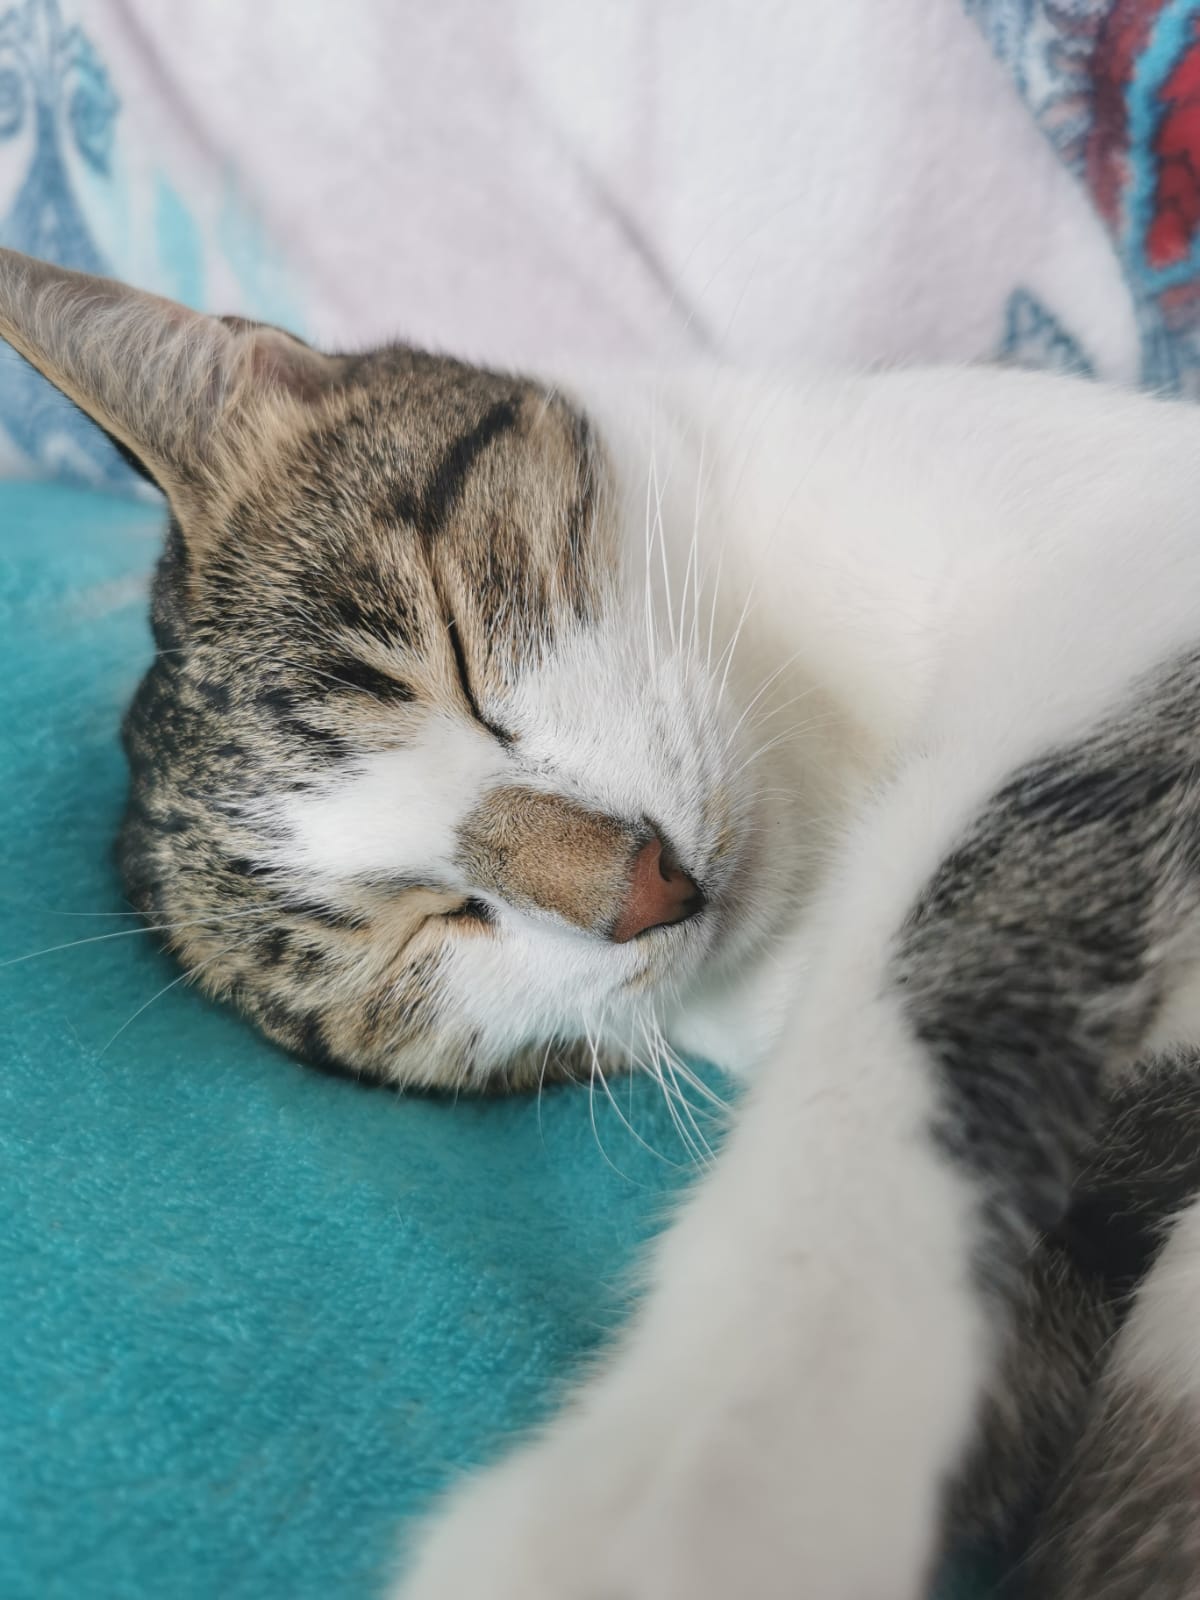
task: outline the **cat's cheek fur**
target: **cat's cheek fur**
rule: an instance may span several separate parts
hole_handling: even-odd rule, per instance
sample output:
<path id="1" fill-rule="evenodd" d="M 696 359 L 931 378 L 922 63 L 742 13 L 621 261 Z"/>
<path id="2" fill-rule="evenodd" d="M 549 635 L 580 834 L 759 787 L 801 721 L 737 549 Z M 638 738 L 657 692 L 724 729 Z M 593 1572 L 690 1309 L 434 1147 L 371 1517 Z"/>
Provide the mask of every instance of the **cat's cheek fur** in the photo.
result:
<path id="1" fill-rule="evenodd" d="M 378 881 L 453 877 L 458 825 L 470 811 L 484 785 L 502 780 L 509 764 L 496 739 L 465 719 L 435 714 L 426 718 L 419 734 L 394 747 L 361 754 L 343 770 L 310 773 L 303 785 L 246 806 L 247 813 L 263 829 L 262 863 L 295 880 L 309 893 L 326 886 L 336 899 L 337 885 L 357 880 Z"/>
<path id="2" fill-rule="evenodd" d="M 722 1159 L 657 1253 L 654 1289 L 611 1364 L 541 1439 L 464 1489 L 433 1528 L 399 1594 L 406 1600 L 721 1600 L 739 1592 L 765 1600 L 811 1594 L 825 1600 L 918 1600 L 932 1561 L 944 1475 L 964 1447 L 990 1343 L 970 1281 L 971 1209 L 968 1187 L 924 1132 L 933 1110 L 926 1062 L 893 998 L 861 1005 L 849 1029 L 840 1001 L 798 1018 L 787 1049 L 768 1066 Z"/>

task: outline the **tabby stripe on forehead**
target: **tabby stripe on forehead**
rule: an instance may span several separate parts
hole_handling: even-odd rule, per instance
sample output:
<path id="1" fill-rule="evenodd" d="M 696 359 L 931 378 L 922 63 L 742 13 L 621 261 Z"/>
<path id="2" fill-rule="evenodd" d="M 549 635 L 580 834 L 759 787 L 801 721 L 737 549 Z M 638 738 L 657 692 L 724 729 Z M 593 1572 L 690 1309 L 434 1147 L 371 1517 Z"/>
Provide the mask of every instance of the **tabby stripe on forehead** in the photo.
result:
<path id="1" fill-rule="evenodd" d="M 376 699 L 387 702 L 411 702 L 414 697 L 412 687 L 356 657 L 336 657 L 329 659 L 325 670 L 333 688 L 342 687 L 357 690 Z"/>
<path id="2" fill-rule="evenodd" d="M 393 508 L 399 518 L 414 525 L 424 538 L 432 539 L 440 532 L 458 500 L 470 473 L 481 455 L 494 440 L 514 428 L 517 418 L 517 405 L 512 399 L 505 399 L 494 404 L 469 431 L 459 436 L 444 453 L 418 497 L 406 489 L 399 490 L 393 500 Z"/>

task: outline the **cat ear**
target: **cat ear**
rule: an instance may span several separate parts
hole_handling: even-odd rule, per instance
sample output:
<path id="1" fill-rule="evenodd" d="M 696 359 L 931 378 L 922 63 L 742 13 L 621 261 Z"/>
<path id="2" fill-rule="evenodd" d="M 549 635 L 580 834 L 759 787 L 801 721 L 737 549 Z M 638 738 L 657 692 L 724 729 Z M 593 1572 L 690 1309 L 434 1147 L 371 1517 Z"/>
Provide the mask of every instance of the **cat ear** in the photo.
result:
<path id="1" fill-rule="evenodd" d="M 222 441 L 247 403 L 277 393 L 308 400 L 336 378 L 340 363 L 277 329 L 235 318 L 223 319 L 197 313 L 175 303 L 107 279 L 71 271 L 0 248 L 0 335 L 140 462 L 165 489 L 197 479 L 220 458 Z"/>

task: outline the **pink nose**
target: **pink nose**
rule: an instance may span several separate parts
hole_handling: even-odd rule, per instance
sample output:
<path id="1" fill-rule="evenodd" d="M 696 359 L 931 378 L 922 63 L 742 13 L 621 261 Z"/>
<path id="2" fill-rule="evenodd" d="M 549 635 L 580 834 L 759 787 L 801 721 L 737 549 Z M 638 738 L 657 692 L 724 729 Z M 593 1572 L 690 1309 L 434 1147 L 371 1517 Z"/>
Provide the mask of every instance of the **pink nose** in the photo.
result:
<path id="1" fill-rule="evenodd" d="M 664 849 L 662 841 L 656 836 L 640 849 L 633 862 L 625 901 L 609 935 L 614 942 L 627 942 L 654 928 L 683 921 L 696 914 L 704 907 L 704 897 L 696 883 Z"/>

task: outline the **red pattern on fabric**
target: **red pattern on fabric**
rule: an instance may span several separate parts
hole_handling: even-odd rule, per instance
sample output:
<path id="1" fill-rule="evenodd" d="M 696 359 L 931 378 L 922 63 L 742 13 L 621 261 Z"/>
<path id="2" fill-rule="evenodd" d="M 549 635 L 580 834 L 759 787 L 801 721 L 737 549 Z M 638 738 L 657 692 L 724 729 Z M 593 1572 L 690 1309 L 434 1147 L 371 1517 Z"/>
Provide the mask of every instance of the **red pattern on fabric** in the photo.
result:
<path id="1" fill-rule="evenodd" d="M 1200 221 L 1200 18 L 1193 20 L 1191 40 L 1156 96 L 1165 109 L 1152 145 L 1156 161 L 1157 175 L 1154 194 L 1154 214 L 1145 239 L 1146 258 L 1156 270 L 1187 259 Z"/>
<path id="2" fill-rule="evenodd" d="M 1166 0 L 1118 0 L 1101 26 L 1091 61 L 1093 123 L 1088 142 L 1085 164 L 1087 182 L 1104 220 L 1114 231 L 1120 228 L 1122 196 L 1129 182 L 1128 148 L 1129 137 L 1126 93 L 1137 56 L 1143 51 Z"/>

